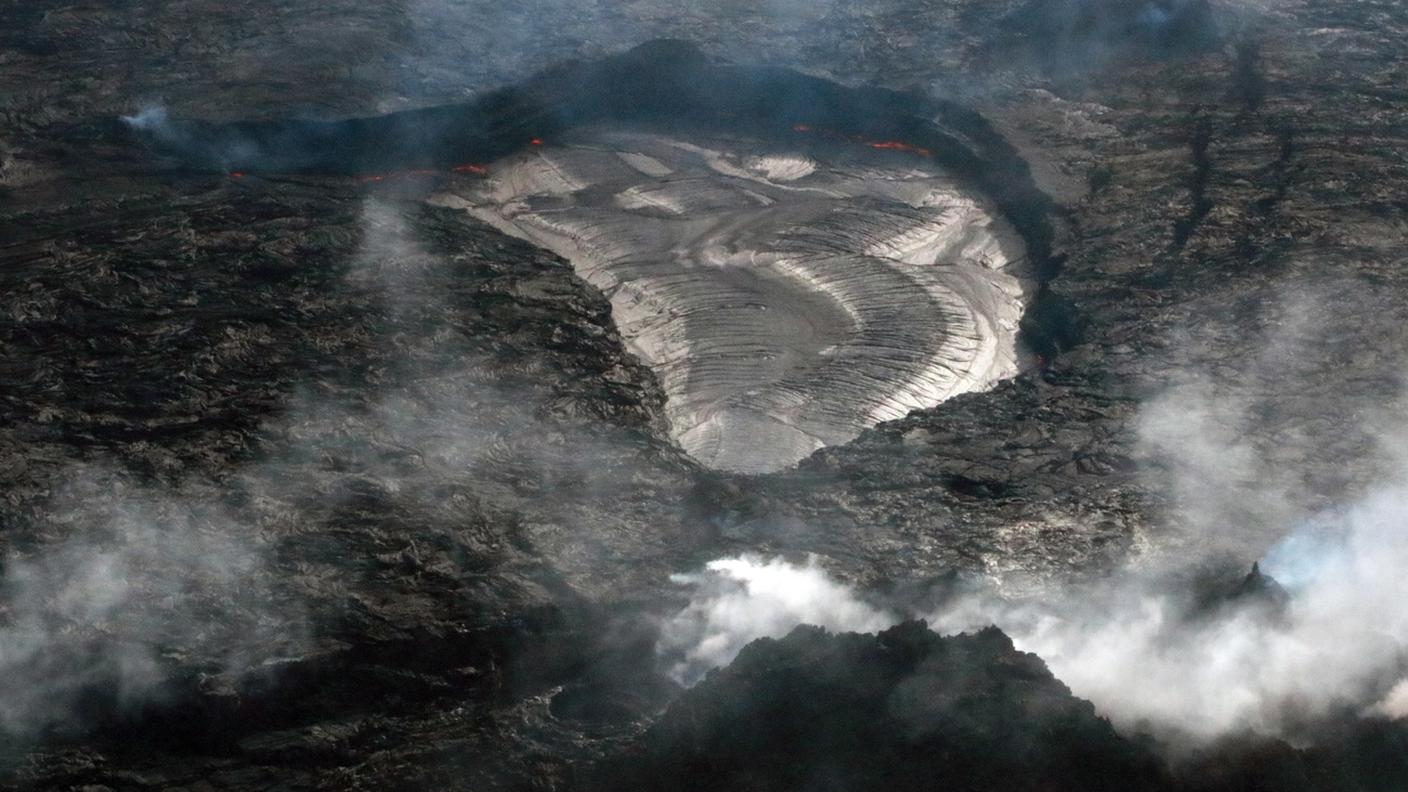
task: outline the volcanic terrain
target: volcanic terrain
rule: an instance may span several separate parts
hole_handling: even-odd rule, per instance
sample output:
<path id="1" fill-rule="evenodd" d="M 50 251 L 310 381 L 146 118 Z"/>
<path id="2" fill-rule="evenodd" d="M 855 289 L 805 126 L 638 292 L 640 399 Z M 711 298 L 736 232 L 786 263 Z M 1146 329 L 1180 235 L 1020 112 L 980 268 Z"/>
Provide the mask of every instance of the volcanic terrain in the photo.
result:
<path id="1" fill-rule="evenodd" d="M 1394 790 L 1408 786 L 1408 633 L 1396 577 L 1403 496 L 1401 376 L 1408 309 L 1408 7 L 1392 0 L 707 2 L 684 9 L 650 0 L 508 4 L 466 0 L 273 0 L 255 9 L 207 0 L 32 0 L 0 7 L 0 789 L 913 789 L 988 789 L 999 776 L 1019 789 Z M 1181 690 L 1169 668 L 1219 672 L 1243 686 Z M 1130 665 L 1155 683 L 1123 686 Z"/>

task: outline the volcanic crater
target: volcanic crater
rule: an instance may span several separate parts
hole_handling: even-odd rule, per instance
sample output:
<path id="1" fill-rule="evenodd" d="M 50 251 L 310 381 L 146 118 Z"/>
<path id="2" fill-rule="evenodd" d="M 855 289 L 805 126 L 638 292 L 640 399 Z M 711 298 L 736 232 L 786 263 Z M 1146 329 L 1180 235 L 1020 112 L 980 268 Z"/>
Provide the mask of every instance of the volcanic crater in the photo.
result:
<path id="1" fill-rule="evenodd" d="M 410 2 L 277 0 L 255 12 L 212 1 L 33 2 L 0 11 L 0 372 L 0 789 L 593 789 L 781 789 L 1030 788 L 1384 790 L 1408 789 L 1401 655 L 1401 504 L 1400 381 L 1408 324 L 1407 207 L 1408 5 L 1384 1 L 1300 3 L 1081 0 L 740 4 Z M 787 458 L 726 460 L 701 415 L 770 449 L 819 423 L 843 437 L 965 338 L 952 315 L 983 314 L 974 283 L 1024 309 L 1010 341 L 1018 377 L 884 424 L 769 476 L 721 474 L 788 465 Z M 1073 609 L 1079 651 L 1054 638 L 1028 656 L 1021 623 L 961 638 L 950 614 L 871 635 L 803 627 L 858 604 L 910 619 L 943 610 L 974 580 L 1037 615 Z M 1394 511 L 1337 554 L 1311 543 L 1336 596 L 1329 607 L 1288 587 L 1290 612 L 1236 604 L 1268 585 L 1245 565 L 1323 529 L 1318 515 L 1380 513 Z M 662 626 L 720 606 L 746 621 L 725 636 L 743 652 L 686 693 L 666 672 Z M 805 572 L 782 609 L 704 573 L 722 561 Z M 839 394 L 829 408 L 813 393 L 808 421 L 784 399 L 793 381 Z M 1191 734 L 1181 719 L 1144 729 L 1143 710 L 1173 701 L 1195 717 Z M 699 361 L 652 373 L 639 361 L 688 345 Z M 810 273 L 833 264 L 854 296 L 838 300 Z M 1150 593 L 1168 596 L 1158 633 L 1142 630 Z M 1204 746 L 1187 740 L 1218 730 L 1231 701 L 1239 730 Z M 1323 718 L 1303 699 L 1307 680 L 1335 699 Z M 969 241 L 935 254 L 939 227 Z M 1362 575 L 1337 563 L 1364 546 Z M 1010 620 L 998 602 L 977 617 Z"/>
<path id="2" fill-rule="evenodd" d="M 954 394 L 984 387 L 1017 371 L 1016 329 L 1031 285 L 1018 236 L 987 202 L 914 153 L 849 154 L 838 149 L 828 158 L 739 137 L 692 141 L 639 132 L 584 128 L 558 144 L 536 146 L 495 163 L 484 181 L 450 188 L 433 198 L 564 256 L 581 276 L 610 297 L 615 321 L 632 351 L 655 371 L 664 386 L 673 438 L 695 459 L 714 468 L 762 473 L 788 466 L 823 446 L 847 442 L 870 425 L 934 405 Z"/>
<path id="3" fill-rule="evenodd" d="M 846 443 L 870 427 L 1014 376 L 1030 356 L 1019 342 L 1021 320 L 1043 281 L 1046 229 L 1036 193 L 1015 153 L 981 151 L 979 130 L 948 131 L 936 123 L 933 103 L 879 89 L 853 89 L 788 70 L 714 64 L 688 45 L 662 40 L 605 61 L 549 74 L 473 103 L 336 123 L 285 121 L 217 126 L 173 123 L 162 116 L 128 119 L 150 143 L 190 165 L 244 174 L 281 171 L 346 173 L 368 182 L 430 180 L 424 196 L 560 255 L 611 300 L 613 318 L 630 350 L 652 369 L 664 388 L 671 438 L 701 465 L 727 471 L 763 474 L 789 467 L 822 447 Z"/>

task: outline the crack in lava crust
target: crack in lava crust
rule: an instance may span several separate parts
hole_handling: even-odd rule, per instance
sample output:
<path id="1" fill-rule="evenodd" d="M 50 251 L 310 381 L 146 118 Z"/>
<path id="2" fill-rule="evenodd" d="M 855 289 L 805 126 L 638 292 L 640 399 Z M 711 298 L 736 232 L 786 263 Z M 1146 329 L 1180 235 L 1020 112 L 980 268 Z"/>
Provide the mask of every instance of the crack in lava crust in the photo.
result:
<path id="1" fill-rule="evenodd" d="M 689 141 L 641 132 L 586 128 L 553 145 L 537 146 L 493 163 L 485 180 L 462 184 L 431 197 L 568 258 L 578 273 L 609 296 L 615 320 L 634 353 L 655 371 L 665 389 L 673 436 L 686 451 L 706 466 L 748 473 L 770 472 L 793 464 L 823 446 L 848 442 L 866 428 L 967 391 L 984 389 L 1017 372 L 1016 334 L 1031 282 L 1020 238 L 986 201 L 966 190 L 930 162 L 902 153 L 801 153 L 754 140 L 700 137 Z"/>

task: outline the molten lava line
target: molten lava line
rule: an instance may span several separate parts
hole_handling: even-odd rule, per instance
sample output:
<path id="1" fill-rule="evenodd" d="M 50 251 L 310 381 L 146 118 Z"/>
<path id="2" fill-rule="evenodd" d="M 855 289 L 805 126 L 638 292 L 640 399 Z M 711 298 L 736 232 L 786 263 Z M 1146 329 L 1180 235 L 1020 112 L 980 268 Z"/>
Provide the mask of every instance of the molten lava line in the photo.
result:
<path id="1" fill-rule="evenodd" d="M 885 150 L 892 150 L 903 151 L 916 154 L 928 158 L 932 158 L 932 152 L 928 149 L 910 144 L 900 141 L 876 141 L 868 144 L 871 148 Z"/>
<path id="2" fill-rule="evenodd" d="M 444 170 L 429 168 L 420 168 L 395 171 L 385 173 L 360 175 L 355 177 L 360 183 L 376 183 L 396 179 L 442 175 L 447 173 L 464 174 L 472 174 L 485 177 L 489 172 L 488 166 L 480 163 L 461 163 Z M 226 175 L 232 179 L 240 179 L 246 176 L 245 171 L 230 171 Z M 535 137 L 528 141 L 530 145 L 539 146 L 545 145 L 543 139 Z"/>
<path id="3" fill-rule="evenodd" d="M 850 135 L 834 130 L 816 130 L 808 124 L 795 124 L 792 129 L 797 132 L 807 134 L 814 132 L 824 137 L 865 145 L 873 149 L 897 151 L 913 154 L 927 158 L 933 158 L 933 152 L 929 149 L 898 140 L 875 140 L 857 135 Z"/>
<path id="4" fill-rule="evenodd" d="M 429 176 L 438 175 L 442 172 L 434 169 L 408 169 L 410 170 L 399 171 L 382 174 L 376 174 L 361 176 L 357 179 L 362 182 L 381 182 L 389 179 L 408 178 L 420 176 Z"/>
<path id="5" fill-rule="evenodd" d="M 359 176 L 357 180 L 364 183 L 373 182 L 379 182 L 396 179 L 443 175 L 447 173 L 483 175 L 488 174 L 488 166 L 477 163 L 464 163 L 450 167 L 448 170 L 443 170 L 424 168 L 390 172 L 383 174 L 374 174 Z"/>

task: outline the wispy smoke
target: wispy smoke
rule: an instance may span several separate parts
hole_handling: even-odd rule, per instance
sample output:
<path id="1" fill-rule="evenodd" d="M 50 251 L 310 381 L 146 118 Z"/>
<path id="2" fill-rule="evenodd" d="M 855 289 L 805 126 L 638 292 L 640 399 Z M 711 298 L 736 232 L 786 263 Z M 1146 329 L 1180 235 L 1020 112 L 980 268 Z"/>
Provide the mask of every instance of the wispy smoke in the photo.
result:
<path id="1" fill-rule="evenodd" d="M 163 105 L 146 106 L 134 114 L 119 116 L 119 120 L 130 129 L 144 134 L 156 141 L 172 147 L 183 147 L 189 143 L 189 135 L 171 120 L 168 110 Z"/>
<path id="2" fill-rule="evenodd" d="M 119 115 L 119 121 L 160 150 L 177 155 L 187 162 L 207 167 L 226 169 L 233 163 L 245 163 L 267 156 L 257 145 L 238 134 L 228 132 L 219 137 L 204 137 L 197 133 L 198 126 L 173 121 L 164 105 L 147 106 L 132 115 Z"/>
<path id="3" fill-rule="evenodd" d="M 1126 59 L 1158 57 L 1207 49 L 1217 42 L 1226 23 L 1220 8 L 1205 0 L 1030 0 L 999 20 L 999 45 L 1012 56 L 1014 47 L 1034 57 L 1046 71 L 1059 74 L 1078 73 L 1101 68 Z"/>
<path id="4" fill-rule="evenodd" d="M 277 643 L 287 647 L 301 635 L 301 611 L 284 605 L 262 583 L 263 554 L 246 527 L 210 499 L 189 493 L 152 491 L 105 470 L 76 469 L 48 507 L 56 529 L 67 531 L 68 537 L 30 556 L 7 558 L 0 582 L 0 735 L 22 736 L 65 725 L 83 705 L 120 717 L 164 696 L 170 665 L 166 652 L 192 651 L 202 656 L 188 659 L 199 672 L 213 676 L 243 673 L 252 652 L 273 652 Z"/>
<path id="5" fill-rule="evenodd" d="M 626 452 L 600 439 L 544 431 L 535 413 L 545 405 L 542 394 L 495 380 L 494 366 L 453 331 L 455 311 L 434 276 L 447 259 L 423 251 L 400 206 L 369 200 L 362 213 L 363 242 L 347 274 L 347 288 L 367 289 L 405 357 L 402 369 L 340 399 L 301 390 L 266 428 L 269 456 L 215 482 L 195 475 L 183 484 L 140 483 L 120 472 L 78 466 L 59 476 L 60 486 L 25 534 L 40 540 L 27 546 L 13 543 L 0 565 L 0 741 L 28 739 L 50 731 L 90 728 L 97 717 L 124 717 L 191 693 L 192 674 L 223 686 L 306 651 L 318 626 L 297 575 L 280 568 L 275 551 L 280 536 L 317 531 L 363 483 L 421 514 L 444 508 L 445 486 L 496 477 L 542 495 L 544 487 L 568 477 L 590 488 L 612 472 L 607 461 Z M 397 540 L 379 536 L 371 545 Z"/>
<path id="6" fill-rule="evenodd" d="M 686 39 L 705 46 L 709 51 L 744 62 L 772 61 L 792 53 L 808 31 L 814 36 L 819 24 L 841 13 L 854 24 L 865 16 L 842 0 L 770 0 L 742 3 L 731 0 L 705 0 L 691 4 L 686 13 L 658 13 L 606 3 L 583 3 L 564 0 L 535 0 L 514 4 L 474 0 L 411 0 L 405 15 L 412 44 L 401 56 L 407 82 L 399 86 L 404 96 L 428 92 L 448 98 L 484 91 L 563 60 L 598 57 L 660 38 Z M 835 45 L 842 48 L 852 43 L 844 39 Z"/>
<path id="7" fill-rule="evenodd" d="M 206 481 L 171 487 L 139 484 L 118 471 L 76 466 L 60 476 L 59 488 L 31 533 L 60 538 L 4 559 L 0 577 L 0 737 L 25 738 L 55 729 L 84 728 L 96 717 L 125 717 L 169 698 L 172 674 L 179 670 L 234 680 L 281 654 L 297 652 L 307 634 L 303 604 L 272 588 L 273 572 L 253 513 L 236 514 L 221 503 L 229 487 Z M 283 501 L 284 472 L 294 461 L 345 443 L 324 435 L 301 436 L 277 457 L 240 472 L 240 487 Z M 399 218 L 373 205 L 364 217 L 367 232 L 360 271 L 416 259 Z M 288 424 L 345 423 L 346 413 L 328 420 L 339 409 L 304 398 L 281 419 Z M 165 122 L 164 111 L 152 110 L 126 120 L 134 126 L 159 130 Z M 401 278 L 381 277 L 375 285 L 399 305 Z"/>
<path id="8" fill-rule="evenodd" d="M 169 117 L 166 108 L 159 106 L 149 106 L 134 114 L 120 116 L 120 120 L 131 128 L 161 134 L 169 128 Z"/>

